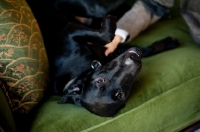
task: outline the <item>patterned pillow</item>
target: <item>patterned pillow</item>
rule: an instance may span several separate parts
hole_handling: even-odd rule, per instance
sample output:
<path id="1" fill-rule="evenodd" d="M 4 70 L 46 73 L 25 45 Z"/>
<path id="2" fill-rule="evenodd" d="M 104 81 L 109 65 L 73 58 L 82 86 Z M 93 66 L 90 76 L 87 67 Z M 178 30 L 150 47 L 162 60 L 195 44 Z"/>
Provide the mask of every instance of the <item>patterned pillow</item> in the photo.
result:
<path id="1" fill-rule="evenodd" d="M 40 30 L 38 25 L 30 9 L 25 0 L 0 0 L 0 84 L 7 98 L 12 110 L 15 112 L 28 113 L 42 98 L 48 83 L 48 61 L 46 52 Z"/>

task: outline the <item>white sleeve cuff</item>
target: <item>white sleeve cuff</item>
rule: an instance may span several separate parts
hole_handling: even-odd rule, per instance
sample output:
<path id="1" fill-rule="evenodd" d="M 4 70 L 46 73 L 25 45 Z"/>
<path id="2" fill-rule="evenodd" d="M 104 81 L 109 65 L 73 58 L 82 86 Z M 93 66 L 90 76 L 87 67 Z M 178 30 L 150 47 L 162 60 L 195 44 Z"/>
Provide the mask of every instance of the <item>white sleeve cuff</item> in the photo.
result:
<path id="1" fill-rule="evenodd" d="M 122 38 L 121 43 L 125 42 L 126 39 L 128 35 L 129 35 L 127 31 L 122 29 L 117 28 L 115 32 L 115 35 L 121 36 Z"/>

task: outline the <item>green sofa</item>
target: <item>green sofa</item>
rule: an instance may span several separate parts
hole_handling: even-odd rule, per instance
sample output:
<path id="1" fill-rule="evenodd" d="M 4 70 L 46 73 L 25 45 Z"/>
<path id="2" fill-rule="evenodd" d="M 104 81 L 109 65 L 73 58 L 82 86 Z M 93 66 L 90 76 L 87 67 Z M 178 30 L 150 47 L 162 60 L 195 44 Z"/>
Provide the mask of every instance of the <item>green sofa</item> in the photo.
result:
<path id="1" fill-rule="evenodd" d="M 133 88 L 124 108 L 119 111 L 115 117 L 100 117 L 91 113 L 85 109 L 71 104 L 56 104 L 62 98 L 59 96 L 49 96 L 44 92 L 43 96 L 40 96 L 35 104 L 28 107 L 22 107 L 25 105 L 20 105 L 20 107 L 13 107 L 17 104 L 13 105 L 13 95 L 9 90 L 13 87 L 9 83 L 5 83 L 7 80 L 0 71 L 0 80 L 2 80 L 0 92 L 0 132 L 2 128 L 6 132 L 59 132 L 76 132 L 80 131 L 109 132 L 134 132 L 156 132 L 160 131 L 165 132 L 179 131 L 189 125 L 200 120 L 200 60 L 198 59 L 200 56 L 200 46 L 193 41 L 189 33 L 189 29 L 184 20 L 179 13 L 179 1 L 177 1 L 174 7 L 170 9 L 172 13 L 172 18 L 161 20 L 144 31 L 137 37 L 129 43 L 129 45 L 145 47 L 157 40 L 170 36 L 178 39 L 181 43 L 180 47 L 153 56 L 142 59 L 143 66 L 141 72 L 133 84 Z M 38 71 L 42 71 L 46 76 L 39 76 L 40 80 L 48 84 L 48 79 L 46 79 L 48 66 L 47 60 L 44 61 L 45 57 L 45 52 L 43 51 L 41 56 L 43 61 L 40 61 L 41 57 L 38 57 L 40 63 L 47 62 L 40 66 Z M 15 5 L 28 8 L 26 2 L 22 0 L 10 1 L 12 6 Z M 2 0 L 0 4 L 6 8 L 0 8 L 0 20 L 5 11 L 4 9 L 9 7 L 6 5 L 6 0 Z M 45 92 L 49 85 L 40 85 Z M 29 104 L 34 101 L 28 100 L 25 104 Z M 19 100 L 24 99 L 24 96 L 16 98 Z M 0 53 L 2 49 L 3 45 L 0 45 Z M 133 0 L 127 1 L 131 4 Z M 0 29 L 4 27 L 0 25 Z M 0 62 L 4 61 L 0 58 Z M 21 9 L 19 13 L 23 12 Z M 9 97 L 11 101 L 8 100 Z"/>

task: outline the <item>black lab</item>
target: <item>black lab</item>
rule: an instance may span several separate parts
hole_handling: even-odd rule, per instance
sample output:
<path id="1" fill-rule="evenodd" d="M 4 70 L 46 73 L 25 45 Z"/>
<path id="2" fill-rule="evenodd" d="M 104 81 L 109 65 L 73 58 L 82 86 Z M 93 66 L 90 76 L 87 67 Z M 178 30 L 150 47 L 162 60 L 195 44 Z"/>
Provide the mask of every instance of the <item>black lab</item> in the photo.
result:
<path id="1" fill-rule="evenodd" d="M 42 1 L 39 2 L 35 8 L 35 1 L 29 1 L 30 6 L 32 9 L 41 29 L 48 55 L 50 67 L 50 85 L 54 90 L 55 94 L 62 95 L 62 99 L 59 102 L 60 104 L 65 103 L 72 103 L 76 105 L 81 106 L 93 113 L 100 116 L 114 116 L 119 109 L 124 106 L 131 90 L 134 79 L 136 78 L 140 71 L 142 66 L 141 61 L 142 56 L 148 56 L 167 50 L 177 47 L 179 44 L 178 40 L 169 37 L 165 39 L 156 42 L 147 48 L 141 49 L 134 47 L 126 46 L 119 46 L 117 50 L 106 58 L 104 55 L 105 48 L 102 46 L 112 41 L 116 27 L 116 18 L 107 14 L 112 10 L 120 5 L 123 1 L 115 1 L 115 4 L 107 3 L 103 0 L 91 1 L 93 5 L 103 12 L 99 16 L 99 18 L 108 15 L 102 20 L 100 29 L 92 29 L 79 23 L 73 19 L 73 15 L 82 15 L 90 17 L 96 16 L 87 12 L 89 8 L 82 9 L 81 5 L 88 6 L 89 2 L 81 3 L 81 0 L 73 0 L 75 4 L 71 5 L 72 0 L 66 0 L 65 3 L 69 2 L 70 7 L 68 6 L 71 11 L 64 10 L 64 5 L 51 1 L 42 3 Z M 109 9 L 103 8 L 105 4 L 110 5 Z M 92 45 L 87 44 L 89 41 Z M 94 13 L 97 9 L 93 9 Z M 60 5 L 59 7 L 54 5 Z"/>

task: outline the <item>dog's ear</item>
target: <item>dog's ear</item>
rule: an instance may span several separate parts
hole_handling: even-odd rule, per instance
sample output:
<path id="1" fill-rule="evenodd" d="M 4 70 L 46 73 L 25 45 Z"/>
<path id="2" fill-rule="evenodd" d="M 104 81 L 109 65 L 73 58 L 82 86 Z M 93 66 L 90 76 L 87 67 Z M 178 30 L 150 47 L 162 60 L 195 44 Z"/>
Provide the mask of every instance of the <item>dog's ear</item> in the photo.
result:
<path id="1" fill-rule="evenodd" d="M 82 90 L 84 86 L 81 84 L 72 84 L 72 85 L 68 87 L 68 88 L 64 90 L 64 94 L 59 102 L 58 102 L 59 104 L 70 103 L 74 104 L 78 106 L 81 106 L 80 101 L 80 97 Z"/>
<path id="2" fill-rule="evenodd" d="M 80 95 L 84 86 L 83 84 L 79 83 L 75 84 L 72 79 L 65 87 L 63 93 L 64 91 L 64 94 L 61 99 L 58 103 L 60 104 L 67 103 L 71 103 L 76 105 L 81 106 L 80 103 Z"/>
<path id="3" fill-rule="evenodd" d="M 80 95 L 73 95 L 75 96 L 69 95 L 66 95 L 62 96 L 61 100 L 57 103 L 59 104 L 70 103 L 74 104 L 78 106 L 81 106 L 80 101 Z"/>
<path id="4" fill-rule="evenodd" d="M 66 88 L 65 86 L 64 92 L 63 90 L 64 95 L 69 95 L 67 96 L 72 95 L 70 96 L 80 95 L 83 89 L 84 85 L 85 84 L 79 83 L 72 83 L 71 85 Z"/>
<path id="5" fill-rule="evenodd" d="M 69 97 L 64 95 L 64 97 L 63 95 L 61 99 L 58 103 L 60 104 L 69 103 Z"/>
<path id="6" fill-rule="evenodd" d="M 65 86 L 63 90 L 63 91 L 65 94 L 64 90 L 65 91 L 71 86 L 75 79 L 76 78 L 72 79 L 65 85 Z"/>
<path id="7" fill-rule="evenodd" d="M 61 99 L 58 103 L 60 104 L 67 103 L 72 103 L 76 105 L 81 106 L 80 101 L 81 103 L 81 95 L 83 91 L 84 87 L 84 82 L 87 82 L 87 80 L 90 76 L 92 74 L 93 70 L 92 71 L 90 67 L 89 69 L 85 71 L 81 74 L 68 82 L 65 86 L 63 90 L 63 95 Z"/>

